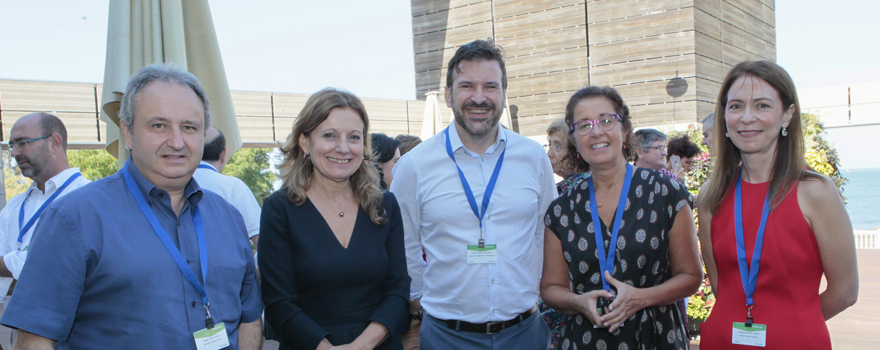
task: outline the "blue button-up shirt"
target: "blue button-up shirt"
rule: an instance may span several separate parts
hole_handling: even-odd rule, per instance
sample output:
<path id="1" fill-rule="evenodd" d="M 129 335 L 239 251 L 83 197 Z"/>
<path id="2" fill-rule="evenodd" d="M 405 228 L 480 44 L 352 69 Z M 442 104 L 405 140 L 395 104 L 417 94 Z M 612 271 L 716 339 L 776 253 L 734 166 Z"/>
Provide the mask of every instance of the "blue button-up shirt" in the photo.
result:
<path id="1" fill-rule="evenodd" d="M 0 323 L 48 338 L 60 341 L 59 348 L 82 349 L 196 349 L 192 333 L 205 328 L 206 313 L 199 294 L 185 278 L 141 211 L 125 184 L 121 171 L 79 189 L 59 199 L 48 208 L 36 229 L 28 258 L 12 298 Z M 261 317 L 262 307 L 251 248 L 241 214 L 217 194 L 201 190 L 196 181 L 190 180 L 185 189 L 185 203 L 179 215 L 174 214 L 168 192 L 156 187 L 141 175 L 129 158 L 127 164 L 132 176 L 163 226 L 197 276 L 202 279 L 197 241 L 192 214 L 197 205 L 204 220 L 208 262 L 207 286 L 211 315 L 216 323 L 225 322 L 231 349 L 237 349 L 239 323 L 253 322 Z"/>

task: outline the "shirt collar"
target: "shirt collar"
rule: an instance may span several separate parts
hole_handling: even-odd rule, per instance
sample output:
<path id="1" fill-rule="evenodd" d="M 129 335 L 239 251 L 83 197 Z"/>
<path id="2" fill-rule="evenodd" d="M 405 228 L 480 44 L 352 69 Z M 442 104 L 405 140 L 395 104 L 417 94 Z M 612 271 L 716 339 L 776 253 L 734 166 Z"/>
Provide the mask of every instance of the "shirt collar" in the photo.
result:
<path id="1" fill-rule="evenodd" d="M 143 176 L 134 164 L 132 158 L 130 157 L 126 160 L 126 164 L 139 190 L 141 191 L 145 198 L 149 198 L 154 189 L 164 191 L 166 191 L 158 188 Z M 191 206 L 196 206 L 202 197 L 202 190 L 196 181 L 191 177 L 184 190 L 184 196 Z"/>
<path id="2" fill-rule="evenodd" d="M 454 124 L 458 122 L 453 120 L 448 127 L 449 131 L 449 138 L 453 151 L 456 152 L 460 149 L 464 149 L 466 153 L 470 154 L 473 156 L 478 157 L 479 155 L 465 148 Z M 484 154 L 494 154 L 501 146 L 502 141 L 506 146 L 507 140 L 507 136 L 499 121 L 497 126 L 498 130 L 495 143 L 488 148 Z"/>
<path id="3" fill-rule="evenodd" d="M 68 178 L 79 172 L 81 170 L 78 168 L 69 168 L 62 171 L 46 181 L 44 188 L 45 188 L 44 194 L 54 192 L 61 185 L 68 180 Z M 34 180 L 28 190 L 28 196 L 33 190 L 38 189 L 35 181 Z"/>
<path id="4" fill-rule="evenodd" d="M 212 170 L 219 173 L 219 171 L 211 164 L 205 161 L 201 161 L 200 163 L 200 167 L 204 166 L 208 166 Z"/>

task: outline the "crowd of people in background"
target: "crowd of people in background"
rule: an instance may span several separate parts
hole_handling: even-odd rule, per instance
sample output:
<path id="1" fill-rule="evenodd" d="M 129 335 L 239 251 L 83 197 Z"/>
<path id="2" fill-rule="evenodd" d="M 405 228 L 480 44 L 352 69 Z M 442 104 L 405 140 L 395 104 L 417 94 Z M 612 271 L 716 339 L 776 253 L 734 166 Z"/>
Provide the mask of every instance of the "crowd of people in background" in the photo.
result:
<path id="1" fill-rule="evenodd" d="M 702 143 L 711 153 L 711 173 L 702 188 L 688 188 L 686 180 L 703 150 L 686 135 L 670 138 L 658 129 L 637 128 L 629 106 L 613 87 L 587 86 L 572 94 L 563 117 L 548 124 L 545 146 L 500 125 L 508 83 L 502 50 L 491 41 L 477 40 L 458 48 L 448 63 L 444 99 L 455 121 L 430 139 L 371 133 L 369 113 L 356 95 L 329 87 L 309 97 L 281 150 L 280 188 L 259 205 L 242 181 L 221 174 L 227 158 L 224 134 L 211 127 L 210 105 L 195 76 L 171 65 L 150 65 L 137 72 L 127 85 L 120 113 L 124 145 L 132 154 L 116 174 L 90 183 L 66 160 L 67 133 L 59 118 L 40 112 L 20 118 L 11 129 L 9 151 L 33 185 L 1 211 L 0 284 L 11 295 L 0 323 L 15 329 L 15 349 L 260 349 L 264 337 L 279 341 L 281 349 L 688 349 L 686 300 L 704 283 L 703 267 L 718 301 L 701 329 L 702 345 L 706 349 L 787 348 L 831 349 L 826 321 L 857 302 L 858 279 L 851 225 L 833 181 L 806 166 L 801 114 L 795 86 L 784 69 L 768 61 L 746 61 L 733 67 L 723 81 L 714 112 L 702 120 Z M 824 275 L 828 288 L 818 293 Z"/>

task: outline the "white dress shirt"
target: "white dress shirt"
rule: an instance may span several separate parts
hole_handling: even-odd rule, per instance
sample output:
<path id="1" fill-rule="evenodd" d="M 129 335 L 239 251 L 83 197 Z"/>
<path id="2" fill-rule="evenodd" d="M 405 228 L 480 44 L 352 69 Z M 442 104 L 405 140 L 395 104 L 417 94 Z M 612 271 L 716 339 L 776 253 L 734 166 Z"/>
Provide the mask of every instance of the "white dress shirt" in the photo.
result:
<path id="1" fill-rule="evenodd" d="M 3 230 L 2 235 L 3 239 L 0 239 L 0 253 L 8 270 L 12 273 L 13 278 L 4 277 L 0 279 L 0 292 L 4 297 L 14 279 L 18 279 L 23 266 L 26 260 L 30 242 L 35 228 L 40 223 L 38 219 L 24 235 L 20 244 L 18 238 L 20 232 L 19 223 L 19 214 L 22 209 L 22 203 L 25 202 L 24 209 L 24 220 L 23 225 L 29 221 L 34 214 L 70 177 L 79 172 L 79 168 L 68 168 L 48 180 L 45 184 L 45 192 L 41 191 L 34 183 L 23 193 L 16 196 L 9 200 L 4 208 L 0 212 L 0 230 Z M 56 199 L 67 194 L 76 189 L 91 182 L 83 175 L 74 180 Z"/>
<path id="2" fill-rule="evenodd" d="M 243 181 L 235 177 L 221 174 L 209 163 L 202 161 L 199 165 L 206 165 L 211 169 L 198 168 L 195 172 L 193 176 L 201 188 L 209 190 L 218 194 L 235 207 L 241 214 L 244 220 L 248 233 L 249 238 L 259 234 L 261 209 L 252 192 Z"/>
<path id="3" fill-rule="evenodd" d="M 458 320 L 476 323 L 509 320 L 533 307 L 538 299 L 542 265 L 544 225 L 542 219 L 547 208 L 556 195 L 553 173 L 548 157 L 539 143 L 513 132 L 499 127 L 498 139 L 481 155 L 465 149 L 455 126 L 449 126 L 449 136 L 456 161 L 464 174 L 479 206 L 496 164 L 506 147 L 505 157 L 483 221 L 483 235 L 486 244 L 497 244 L 497 262 L 488 264 L 467 264 L 466 245 L 477 245 L 480 235 L 479 221 L 469 205 L 456 167 L 446 151 L 446 136 L 442 131 L 404 155 L 394 167 L 391 188 L 399 203 L 403 220 L 409 274 L 412 278 L 411 299 L 421 298 L 421 305 L 427 313 L 439 319 Z M 422 258 L 422 247 L 426 253 L 427 264 Z"/>

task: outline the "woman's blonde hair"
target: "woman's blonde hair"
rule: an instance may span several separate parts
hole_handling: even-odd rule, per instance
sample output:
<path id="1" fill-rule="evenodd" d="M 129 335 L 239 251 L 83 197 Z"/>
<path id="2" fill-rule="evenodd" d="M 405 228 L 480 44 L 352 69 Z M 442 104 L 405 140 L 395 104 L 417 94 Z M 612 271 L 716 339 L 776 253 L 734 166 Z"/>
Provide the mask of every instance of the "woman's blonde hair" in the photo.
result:
<path id="1" fill-rule="evenodd" d="M 753 77 L 763 80 L 773 87 L 779 95 L 784 112 L 793 107 L 792 117 L 787 129 L 787 136 L 780 136 L 777 140 L 777 146 L 771 170 L 769 197 L 772 211 L 776 208 L 789 193 L 795 184 L 806 177 L 821 178 L 817 173 L 810 171 L 806 164 L 805 155 L 804 135 L 800 108 L 795 86 L 789 74 L 781 67 L 769 61 L 746 61 L 733 66 L 723 82 L 717 100 L 713 132 L 715 136 L 712 147 L 716 157 L 706 190 L 701 195 L 701 203 L 713 216 L 736 179 L 737 173 L 742 161 L 740 151 L 729 138 L 724 136 L 728 131 L 726 123 L 726 112 L 728 100 L 728 93 L 735 81 L 742 77 Z"/>
<path id="2" fill-rule="evenodd" d="M 372 222 L 378 225 L 384 224 L 387 220 L 386 214 L 381 205 L 383 198 L 383 194 L 379 187 L 379 176 L 374 163 L 369 130 L 369 120 L 365 109 L 361 101 L 354 95 L 348 92 L 328 88 L 311 95 L 299 115 L 285 144 L 281 149 L 285 159 L 278 168 L 283 182 L 282 186 L 287 188 L 289 200 L 295 205 L 302 205 L 306 199 L 306 192 L 310 187 L 315 171 L 311 160 L 307 158 L 299 142 L 301 137 L 306 137 L 327 119 L 332 110 L 338 108 L 348 108 L 354 110 L 360 117 L 364 124 L 362 138 L 364 142 L 364 159 L 360 166 L 350 178 L 351 189 L 355 196 L 359 205 L 369 215 Z"/>

